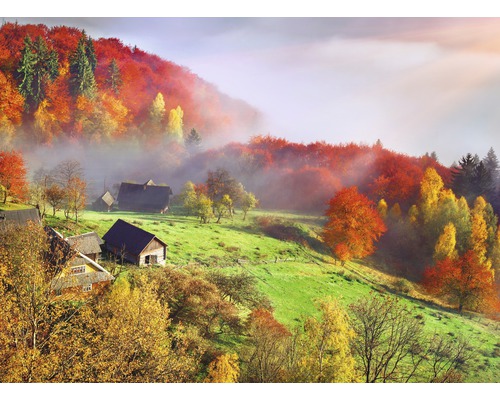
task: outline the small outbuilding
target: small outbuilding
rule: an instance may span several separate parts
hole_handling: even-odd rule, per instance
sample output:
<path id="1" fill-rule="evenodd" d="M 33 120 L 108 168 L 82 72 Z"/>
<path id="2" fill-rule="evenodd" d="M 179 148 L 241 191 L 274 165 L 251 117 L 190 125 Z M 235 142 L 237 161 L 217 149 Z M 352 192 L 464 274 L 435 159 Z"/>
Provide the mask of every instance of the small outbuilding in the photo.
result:
<path id="1" fill-rule="evenodd" d="M 65 239 L 71 246 L 74 249 L 78 251 L 95 262 L 99 261 L 102 251 L 101 246 L 105 242 L 100 238 L 96 232 L 89 232 L 84 234 L 75 236 L 69 237 Z"/>
<path id="2" fill-rule="evenodd" d="M 148 180 L 145 184 L 138 184 L 122 182 L 119 191 L 117 200 L 119 209 L 123 211 L 149 212 L 154 213 L 164 213 L 168 210 L 170 202 L 170 197 L 173 193 L 169 186 L 156 185 L 152 180 Z"/>
<path id="3" fill-rule="evenodd" d="M 120 260 L 125 260 L 137 265 L 145 265 L 164 264 L 167 256 L 167 244 L 158 238 L 153 234 L 146 231 L 119 218 L 103 237 L 106 250 L 112 253 Z"/>
<path id="4" fill-rule="evenodd" d="M 113 197 L 109 191 L 106 191 L 106 192 L 96 199 L 92 205 L 92 209 L 96 211 L 105 211 L 109 212 L 112 208 L 115 201 L 114 197 Z"/>

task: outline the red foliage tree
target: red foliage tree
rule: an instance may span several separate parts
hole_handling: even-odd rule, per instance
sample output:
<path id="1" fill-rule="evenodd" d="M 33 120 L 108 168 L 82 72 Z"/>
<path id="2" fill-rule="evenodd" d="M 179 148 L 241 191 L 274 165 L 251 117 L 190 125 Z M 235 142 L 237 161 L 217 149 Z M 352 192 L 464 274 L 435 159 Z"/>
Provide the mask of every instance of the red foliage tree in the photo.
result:
<path id="1" fill-rule="evenodd" d="M 462 312 L 463 308 L 482 311 L 490 311 L 493 309 L 498 309 L 499 304 L 492 271 L 487 267 L 480 263 L 473 251 L 470 250 L 462 256 L 455 260 L 447 258 L 439 262 L 434 266 L 426 269 L 424 272 L 423 284 L 429 293 L 445 297 L 450 301 L 456 303 L 458 307 L 458 311 Z"/>
<path id="2" fill-rule="evenodd" d="M 15 151 L 9 152 L 2 151 L 0 154 L 0 184 L 3 194 L 3 203 L 6 203 L 8 195 L 20 200 L 24 200 L 27 194 L 28 188 L 26 177 L 27 171 L 21 154 Z"/>
<path id="3" fill-rule="evenodd" d="M 407 205 L 415 203 L 418 197 L 420 185 L 423 174 L 423 170 L 418 164 L 417 160 L 401 154 L 396 154 L 387 150 L 382 149 L 374 164 L 374 174 L 373 181 L 370 185 L 371 193 L 375 198 L 379 199 L 383 198 L 391 204 L 398 203 Z"/>
<path id="4" fill-rule="evenodd" d="M 353 258 L 362 258 L 372 254 L 375 250 L 375 243 L 382 235 L 386 231 L 386 227 L 373 202 L 363 195 L 359 193 L 357 187 L 343 188 L 330 200 L 328 209 L 326 213 L 328 220 L 323 229 L 323 238 L 325 242 L 332 250 L 335 255 L 343 262 Z"/>

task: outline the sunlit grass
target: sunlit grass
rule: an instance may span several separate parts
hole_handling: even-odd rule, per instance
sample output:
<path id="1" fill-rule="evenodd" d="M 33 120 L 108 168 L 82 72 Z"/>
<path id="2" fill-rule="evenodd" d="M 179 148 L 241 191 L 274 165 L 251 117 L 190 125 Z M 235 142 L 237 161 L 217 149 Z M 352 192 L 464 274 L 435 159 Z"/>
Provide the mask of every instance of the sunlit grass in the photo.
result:
<path id="1" fill-rule="evenodd" d="M 201 224 L 195 217 L 182 215 L 181 211 L 176 209 L 166 215 L 114 211 L 110 213 L 86 211 L 82 215 L 80 224 L 65 220 L 60 212 L 55 218 L 47 217 L 48 223 L 56 227 L 66 235 L 81 233 L 94 230 L 102 237 L 117 219 L 121 218 L 156 235 L 168 244 L 167 265 L 182 266 L 194 264 L 207 268 L 222 268 L 227 271 L 244 271 L 256 277 L 259 289 L 270 299 L 276 318 L 289 327 L 293 327 L 308 317 L 317 313 L 315 304 L 318 300 L 330 297 L 338 300 L 346 309 L 361 298 L 379 293 L 399 297 L 401 302 L 410 306 L 424 323 L 426 333 L 452 337 L 465 336 L 477 350 L 477 361 L 473 366 L 467 379 L 471 382 L 498 382 L 500 374 L 500 328 L 498 323 L 474 314 L 459 315 L 455 310 L 441 307 L 420 291 L 418 284 L 411 284 L 412 289 L 406 294 L 398 292 L 396 284 L 398 278 L 382 272 L 373 260 L 366 260 L 366 264 L 358 262 L 348 262 L 343 266 L 336 264 L 327 252 L 320 252 L 297 243 L 279 240 L 266 236 L 256 222 L 256 217 L 268 215 L 284 219 L 299 226 L 312 237 L 317 238 L 323 222 L 323 217 L 275 211 L 256 210 L 248 214 L 247 220 L 243 221 L 241 212 L 232 219 L 223 219 L 221 223 Z"/>

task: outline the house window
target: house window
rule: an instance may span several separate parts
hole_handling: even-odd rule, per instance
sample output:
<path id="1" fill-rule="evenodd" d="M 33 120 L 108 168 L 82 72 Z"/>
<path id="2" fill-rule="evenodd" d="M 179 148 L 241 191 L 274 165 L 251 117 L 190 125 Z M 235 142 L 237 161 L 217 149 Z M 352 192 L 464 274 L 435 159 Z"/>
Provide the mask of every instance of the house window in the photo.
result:
<path id="1" fill-rule="evenodd" d="M 84 292 L 88 292 L 92 291 L 92 284 L 87 284 L 89 285 L 83 285 L 82 287 L 82 291 Z"/>
<path id="2" fill-rule="evenodd" d="M 71 273 L 72 275 L 76 274 L 80 274 L 85 273 L 85 265 L 81 266 L 73 267 L 71 269 Z"/>

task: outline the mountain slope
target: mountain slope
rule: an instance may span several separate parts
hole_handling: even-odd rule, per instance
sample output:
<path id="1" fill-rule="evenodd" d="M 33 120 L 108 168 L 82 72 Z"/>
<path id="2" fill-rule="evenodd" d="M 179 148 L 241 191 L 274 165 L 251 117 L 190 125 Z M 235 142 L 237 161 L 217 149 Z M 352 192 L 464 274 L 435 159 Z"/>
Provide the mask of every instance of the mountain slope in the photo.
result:
<path id="1" fill-rule="evenodd" d="M 124 45 L 119 39 L 113 38 L 94 39 L 87 36 L 84 31 L 64 26 L 50 28 L 44 25 L 23 25 L 7 23 L 0 28 L 0 88 L 3 94 L 0 100 L 0 127 L 4 141 L 18 139 L 23 132 L 25 139 L 41 142 L 50 142 L 59 137 L 99 140 L 120 137 L 139 137 L 146 140 L 156 132 L 162 134 L 168 131 L 169 111 L 180 107 L 183 112 L 183 131 L 185 135 L 195 128 L 206 140 L 220 140 L 229 135 L 231 140 L 248 136 L 248 132 L 242 134 L 241 127 L 247 127 L 250 131 L 258 124 L 259 112 L 242 101 L 233 99 L 218 91 L 216 87 L 183 67 L 137 48 Z M 37 59 L 42 59 L 40 46 L 45 46 L 47 51 L 57 54 L 57 76 L 43 76 L 43 62 L 39 60 L 33 65 L 35 79 L 39 79 L 42 94 L 30 110 L 26 110 L 27 97 L 20 89 L 26 77 L 20 69 L 23 58 L 27 53 Z M 75 75 L 72 64 L 82 38 L 89 59 L 95 56 L 97 61 L 93 74 L 97 89 L 96 96 L 75 92 Z M 160 92 L 164 101 L 163 114 L 158 126 L 152 126 L 150 111 L 153 101 Z M 28 36 L 33 44 L 30 51 L 26 51 L 26 40 Z"/>

